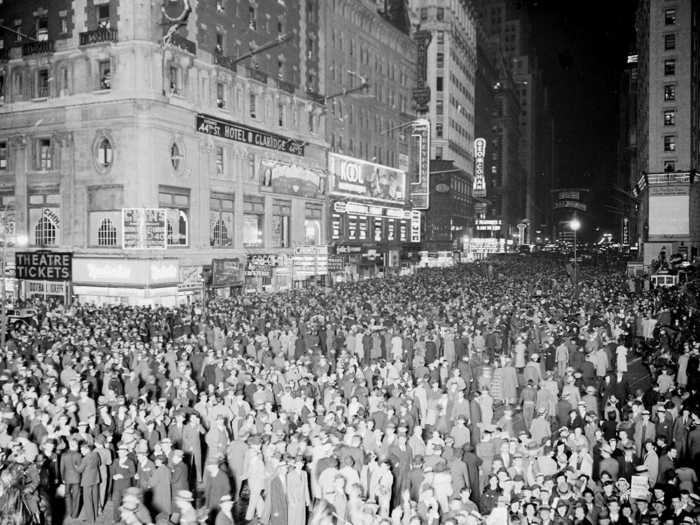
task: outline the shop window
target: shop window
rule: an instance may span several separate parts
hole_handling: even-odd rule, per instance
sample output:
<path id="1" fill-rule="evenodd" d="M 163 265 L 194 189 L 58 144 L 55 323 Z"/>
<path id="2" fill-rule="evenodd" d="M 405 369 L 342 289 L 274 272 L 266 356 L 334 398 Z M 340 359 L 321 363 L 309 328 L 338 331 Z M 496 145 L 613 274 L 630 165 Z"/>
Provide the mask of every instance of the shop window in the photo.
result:
<path id="1" fill-rule="evenodd" d="M 216 146 L 215 150 L 216 160 L 216 176 L 224 176 L 224 148 L 221 146 Z"/>
<path id="2" fill-rule="evenodd" d="M 305 209 L 304 240 L 305 244 L 314 245 L 319 245 L 321 242 L 322 214 L 321 206 L 307 203 Z"/>
<path id="3" fill-rule="evenodd" d="M 272 247 L 277 248 L 288 248 L 290 245 L 290 227 L 291 205 L 291 201 L 276 200 L 273 202 L 272 221 Z"/>
<path id="4" fill-rule="evenodd" d="M 0 170 L 8 170 L 8 149 L 6 140 L 5 141 L 0 142 Z"/>
<path id="5" fill-rule="evenodd" d="M 187 246 L 189 243 L 189 220 L 190 198 L 190 190 L 179 188 L 161 187 L 159 194 L 159 205 L 167 210 L 167 242 L 168 246 Z"/>
<path id="6" fill-rule="evenodd" d="M 263 247 L 264 243 L 264 217 L 265 209 L 264 198 L 256 196 L 244 196 L 243 232 L 242 230 L 244 247 Z"/>
<path id="7" fill-rule="evenodd" d="M 53 152 L 51 139 L 47 138 L 42 138 L 37 140 L 36 145 L 36 169 L 43 171 L 50 170 L 53 168 Z"/>
<path id="8" fill-rule="evenodd" d="M 231 247 L 233 244 L 234 220 L 234 200 L 233 195 L 220 194 L 212 193 L 210 200 L 210 245 L 213 247 Z"/>

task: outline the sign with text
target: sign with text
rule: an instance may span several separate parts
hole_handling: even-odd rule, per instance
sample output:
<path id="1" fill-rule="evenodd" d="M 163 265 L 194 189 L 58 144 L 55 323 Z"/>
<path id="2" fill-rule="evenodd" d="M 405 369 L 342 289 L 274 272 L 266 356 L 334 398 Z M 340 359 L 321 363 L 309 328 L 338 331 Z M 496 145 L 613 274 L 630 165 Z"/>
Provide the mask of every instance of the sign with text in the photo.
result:
<path id="1" fill-rule="evenodd" d="M 85 285 L 103 285 L 108 284 L 122 286 L 132 286 L 141 288 L 152 287 L 178 286 L 181 278 L 177 259 L 163 259 L 159 260 L 141 259 L 121 259 L 81 258 L 74 258 L 73 271 L 74 283 Z"/>
<path id="2" fill-rule="evenodd" d="M 39 251 L 35 252 L 15 252 L 15 278 L 20 280 L 65 281 L 71 281 L 72 277 L 72 253 L 68 252 L 60 252 Z"/>
<path id="3" fill-rule="evenodd" d="M 428 106 L 431 96 L 430 88 L 427 84 L 428 56 L 428 51 L 430 43 L 432 39 L 432 33 L 428 30 L 419 30 L 414 33 L 413 38 L 416 44 L 416 86 L 413 91 L 413 98 L 416 105 L 416 111 L 419 113 L 424 113 L 428 111 Z"/>
<path id="4" fill-rule="evenodd" d="M 415 243 L 421 243 L 421 212 L 417 210 L 413 210 L 411 213 L 410 241 L 410 242 Z"/>
<path id="5" fill-rule="evenodd" d="M 167 210 L 156 208 L 122 208 L 122 245 L 123 249 L 165 249 L 167 245 Z"/>
<path id="6" fill-rule="evenodd" d="M 263 160 L 260 165 L 261 174 L 260 179 L 261 189 L 264 191 L 272 191 L 276 193 L 280 193 L 291 194 L 315 198 L 324 196 L 326 187 L 326 176 L 323 171 L 280 162 L 272 160 Z"/>
<path id="7" fill-rule="evenodd" d="M 404 172 L 390 167 L 364 161 L 356 158 L 330 153 L 329 160 L 330 186 L 329 190 L 331 194 L 365 198 L 371 200 L 395 203 L 403 203 L 406 198 L 406 176 Z"/>
<path id="8" fill-rule="evenodd" d="M 210 135 L 216 137 L 283 152 L 300 156 L 304 156 L 305 150 L 304 142 L 265 131 L 242 124 L 232 122 L 204 114 L 197 114 L 195 117 L 195 127 L 197 132 Z"/>
<path id="9" fill-rule="evenodd" d="M 562 188 L 551 190 L 553 198 L 553 208 L 559 210 L 575 210 L 583 212 L 587 212 L 588 206 L 589 190 L 585 188 Z"/>
<path id="10" fill-rule="evenodd" d="M 212 259 L 212 287 L 219 288 L 235 286 L 239 286 L 243 284 L 244 280 L 243 268 L 238 259 Z"/>
<path id="11" fill-rule="evenodd" d="M 486 140 L 483 138 L 477 138 L 474 142 L 474 164 L 475 162 L 474 170 L 473 189 L 472 193 L 474 197 L 486 197 L 486 189 L 484 169 L 484 164 L 486 148 Z"/>
<path id="12" fill-rule="evenodd" d="M 409 171 L 410 189 L 410 197 L 412 208 L 415 209 L 424 210 L 429 208 L 430 178 L 430 122 L 425 119 L 414 120 L 411 136 L 411 142 L 410 155 L 411 159 Z"/>

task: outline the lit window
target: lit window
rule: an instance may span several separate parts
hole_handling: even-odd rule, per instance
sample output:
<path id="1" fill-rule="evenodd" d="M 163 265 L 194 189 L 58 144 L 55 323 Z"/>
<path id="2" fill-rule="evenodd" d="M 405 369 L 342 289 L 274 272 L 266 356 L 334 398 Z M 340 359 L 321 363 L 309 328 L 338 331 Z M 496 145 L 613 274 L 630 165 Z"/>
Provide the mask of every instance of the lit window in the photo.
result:
<path id="1" fill-rule="evenodd" d="M 672 135 L 667 135 L 663 137 L 664 147 L 664 151 L 667 152 L 672 152 L 676 150 L 676 137 Z"/>
<path id="2" fill-rule="evenodd" d="M 2 141 L 4 142 L 0 142 L 0 170 L 6 170 L 8 167 L 8 153 L 7 142 Z"/>
<path id="3" fill-rule="evenodd" d="M 665 85 L 664 88 L 664 101 L 675 101 L 676 99 L 676 89 L 675 85 L 669 84 L 671 85 Z"/>
<path id="4" fill-rule="evenodd" d="M 48 209 L 44 209 L 44 212 L 34 228 L 35 242 L 36 246 L 48 246 L 56 244 L 58 219 L 55 213 Z"/>
<path id="5" fill-rule="evenodd" d="M 675 59 L 668 59 L 664 60 L 664 75 L 669 76 L 675 75 L 676 73 L 676 63 Z"/>
<path id="6" fill-rule="evenodd" d="M 675 25 L 676 21 L 676 9 L 666 9 L 664 12 L 664 19 L 665 25 Z"/>
<path id="7" fill-rule="evenodd" d="M 107 138 L 103 138 L 100 142 L 98 146 L 97 155 L 97 161 L 99 166 L 103 168 L 107 168 L 111 166 L 113 161 L 113 153 L 112 146 L 110 142 Z"/>
<path id="8" fill-rule="evenodd" d="M 669 50 L 674 50 L 676 47 L 676 37 L 675 33 L 670 33 L 665 35 L 664 36 L 664 49 L 668 51 Z"/>
<path id="9" fill-rule="evenodd" d="M 671 126 L 675 125 L 675 110 L 671 109 L 672 110 L 664 110 L 664 125 L 667 126 Z"/>
<path id="10" fill-rule="evenodd" d="M 47 41 L 49 36 L 48 31 L 48 18 L 44 17 L 39 17 L 36 22 L 36 40 L 41 41 Z"/>
<path id="11" fill-rule="evenodd" d="M 105 217 L 101 222 L 97 232 L 98 246 L 116 246 L 117 242 L 117 230 L 114 224 L 111 219 Z"/>
<path id="12" fill-rule="evenodd" d="M 97 17 L 98 27 L 101 28 L 108 29 L 110 26 L 110 8 L 109 4 L 103 4 L 98 6 L 97 7 Z"/>

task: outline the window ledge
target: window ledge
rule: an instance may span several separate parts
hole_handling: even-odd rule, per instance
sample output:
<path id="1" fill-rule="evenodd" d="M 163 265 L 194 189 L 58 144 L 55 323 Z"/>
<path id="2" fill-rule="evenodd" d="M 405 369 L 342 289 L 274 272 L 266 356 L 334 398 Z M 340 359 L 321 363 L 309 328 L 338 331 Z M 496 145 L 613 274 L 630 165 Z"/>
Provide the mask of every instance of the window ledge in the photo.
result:
<path id="1" fill-rule="evenodd" d="M 48 101 L 48 97 L 37 97 L 30 100 L 33 102 L 43 102 Z"/>

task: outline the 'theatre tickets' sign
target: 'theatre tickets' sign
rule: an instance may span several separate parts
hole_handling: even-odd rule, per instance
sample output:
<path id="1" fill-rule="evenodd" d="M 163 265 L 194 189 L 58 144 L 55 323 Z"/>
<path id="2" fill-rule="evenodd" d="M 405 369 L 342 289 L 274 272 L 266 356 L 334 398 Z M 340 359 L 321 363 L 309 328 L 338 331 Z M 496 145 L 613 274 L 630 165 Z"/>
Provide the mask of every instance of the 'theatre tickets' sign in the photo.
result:
<path id="1" fill-rule="evenodd" d="M 72 277 L 72 253 L 68 252 L 58 252 L 39 251 L 35 252 L 15 252 L 15 278 L 23 280 L 64 281 L 71 281 Z"/>

